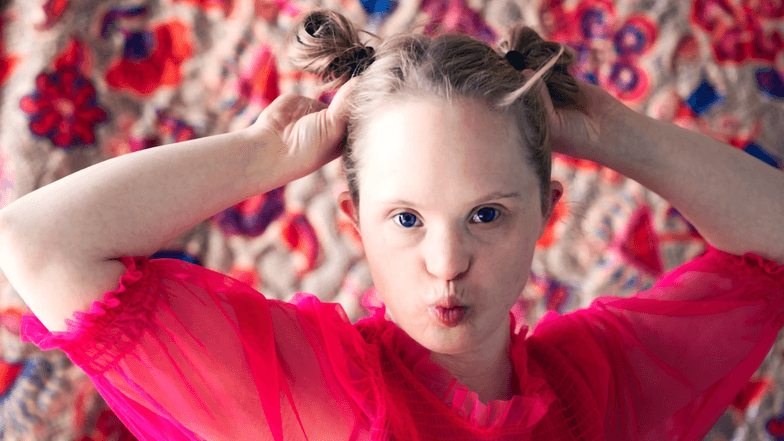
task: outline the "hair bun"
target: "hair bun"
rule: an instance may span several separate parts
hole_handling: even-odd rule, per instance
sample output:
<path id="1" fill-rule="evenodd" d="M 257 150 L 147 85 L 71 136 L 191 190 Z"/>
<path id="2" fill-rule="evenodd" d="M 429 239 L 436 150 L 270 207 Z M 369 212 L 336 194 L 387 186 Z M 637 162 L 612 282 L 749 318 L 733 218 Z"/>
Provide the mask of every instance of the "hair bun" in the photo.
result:
<path id="1" fill-rule="evenodd" d="M 334 59 L 327 68 L 325 74 L 329 76 L 325 80 L 329 81 L 336 80 L 346 75 L 350 78 L 360 74 L 373 61 L 375 52 L 374 48 L 370 47 L 353 47 Z"/>
<path id="2" fill-rule="evenodd" d="M 522 63 L 525 67 L 537 71 L 559 53 L 562 45 L 558 43 L 544 40 L 535 30 L 519 23 L 508 31 L 508 37 L 500 42 L 498 47 L 502 52 L 517 51 L 522 55 Z M 575 63 L 574 53 L 566 49 L 549 71 L 543 75 L 543 79 L 547 87 L 554 105 L 559 106 L 574 104 L 578 96 L 578 86 L 576 81 L 567 69 Z"/>
<path id="3" fill-rule="evenodd" d="M 331 88 L 336 88 L 348 81 L 352 77 L 358 75 L 374 61 L 374 49 L 366 46 L 360 41 L 357 30 L 351 22 L 343 15 L 326 9 L 318 9 L 305 14 L 294 26 L 289 37 L 289 55 L 293 64 L 300 69 L 317 74 Z"/>
<path id="4" fill-rule="evenodd" d="M 325 15 L 319 12 L 315 12 L 306 16 L 303 22 L 304 27 L 306 31 L 309 35 L 313 37 L 317 37 L 317 33 L 323 29 L 327 28 L 329 26 L 327 18 Z"/>

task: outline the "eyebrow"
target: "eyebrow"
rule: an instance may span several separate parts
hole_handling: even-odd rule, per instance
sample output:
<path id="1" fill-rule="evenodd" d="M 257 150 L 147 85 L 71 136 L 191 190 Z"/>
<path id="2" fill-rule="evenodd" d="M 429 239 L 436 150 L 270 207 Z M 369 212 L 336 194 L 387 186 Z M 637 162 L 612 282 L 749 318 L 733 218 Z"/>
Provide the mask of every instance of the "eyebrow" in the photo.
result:
<path id="1" fill-rule="evenodd" d="M 521 199 L 521 196 L 519 192 L 513 192 L 509 193 L 498 191 L 486 195 L 475 200 L 471 204 L 477 204 L 481 202 L 486 201 L 505 199 L 513 199 L 511 198 Z M 403 199 L 394 199 L 392 200 L 381 201 L 385 204 L 390 205 L 405 205 L 413 207 L 417 207 L 417 204 Z"/>

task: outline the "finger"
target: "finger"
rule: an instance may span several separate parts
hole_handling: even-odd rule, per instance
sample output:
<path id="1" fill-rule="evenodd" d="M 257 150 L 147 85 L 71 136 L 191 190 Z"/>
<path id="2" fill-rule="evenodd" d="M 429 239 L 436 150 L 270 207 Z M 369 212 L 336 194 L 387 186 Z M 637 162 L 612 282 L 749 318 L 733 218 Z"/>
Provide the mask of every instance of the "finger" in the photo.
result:
<path id="1" fill-rule="evenodd" d="M 297 110 L 299 118 L 300 117 L 326 109 L 328 105 L 318 100 L 311 99 L 311 98 L 302 97 Z"/>
<path id="2" fill-rule="evenodd" d="M 328 117 L 333 122 L 340 122 L 344 120 L 348 117 L 350 107 L 348 99 L 353 88 L 358 80 L 356 76 L 350 80 L 339 89 L 329 106 L 328 112 Z"/>
<path id="3" fill-rule="evenodd" d="M 577 80 L 579 88 L 577 101 L 575 104 L 580 111 L 586 114 L 591 114 L 597 105 L 601 106 L 601 105 L 609 100 L 612 101 L 618 101 L 607 92 L 604 88 L 598 85 L 588 82 Z"/>
<path id="4" fill-rule="evenodd" d="M 264 111 L 274 115 L 278 115 L 279 118 L 295 121 L 311 113 L 317 112 L 328 107 L 323 103 L 300 95 L 288 94 L 280 96 L 267 107 Z"/>
<path id="5" fill-rule="evenodd" d="M 540 95 L 546 111 L 548 115 L 553 115 L 555 111 L 549 92 L 546 87 L 543 81 L 537 80 L 537 84 L 534 86 Z M 522 71 L 522 73 L 528 81 L 535 73 L 532 69 L 526 69 Z"/>
<path id="6" fill-rule="evenodd" d="M 544 83 L 538 84 L 538 86 L 546 111 L 548 115 L 554 115 L 555 113 L 554 105 L 551 98 L 550 94 Z"/>
<path id="7" fill-rule="evenodd" d="M 352 90 L 357 81 L 357 78 L 352 78 L 339 89 L 326 109 L 319 112 L 318 119 L 318 126 L 321 127 L 320 131 L 326 139 L 336 143 L 336 148 L 330 157 L 332 159 L 338 157 L 342 152 L 342 144 L 339 142 L 345 137 L 347 120 L 349 115 L 350 108 L 349 97 Z"/>

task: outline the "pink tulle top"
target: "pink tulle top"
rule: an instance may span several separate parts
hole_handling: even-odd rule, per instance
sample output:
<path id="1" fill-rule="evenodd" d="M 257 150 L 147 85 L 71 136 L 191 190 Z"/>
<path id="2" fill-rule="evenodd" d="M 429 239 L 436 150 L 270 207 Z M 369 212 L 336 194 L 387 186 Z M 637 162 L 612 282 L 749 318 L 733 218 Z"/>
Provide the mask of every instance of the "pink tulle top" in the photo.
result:
<path id="1" fill-rule="evenodd" d="M 430 352 L 385 318 L 383 307 L 372 317 L 351 324 L 340 305 L 321 302 L 312 295 L 298 294 L 290 303 L 272 300 L 231 277 L 178 259 L 119 258 L 128 267 L 116 290 L 107 293 L 86 312 L 76 312 L 66 332 L 49 332 L 34 315 L 23 316 L 21 337 L 45 350 L 58 348 L 87 373 L 110 407 L 140 440 L 564 440 L 701 440 L 767 356 L 784 322 L 784 266 L 750 253 L 736 257 L 709 246 L 705 254 L 667 273 L 652 288 L 628 298 L 606 296 L 595 299 L 588 307 L 561 316 L 551 311 L 541 319 L 527 338 L 527 327 L 512 325 L 510 354 L 522 393 L 509 400 L 484 403 L 447 371 L 429 360 Z"/>

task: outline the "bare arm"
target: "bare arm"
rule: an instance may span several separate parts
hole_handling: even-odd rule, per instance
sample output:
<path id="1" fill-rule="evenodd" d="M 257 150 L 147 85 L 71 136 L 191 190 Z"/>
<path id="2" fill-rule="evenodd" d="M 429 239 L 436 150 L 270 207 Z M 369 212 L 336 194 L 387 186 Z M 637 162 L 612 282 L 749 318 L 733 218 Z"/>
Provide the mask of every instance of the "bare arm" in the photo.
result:
<path id="1" fill-rule="evenodd" d="M 345 132 L 345 99 L 350 89 L 343 86 L 330 106 L 306 97 L 288 94 L 279 97 L 265 109 L 253 125 L 243 130 L 149 149 L 104 161 L 68 176 L 22 197 L 0 211 L 0 268 L 34 313 L 50 331 L 65 330 L 65 321 L 75 311 L 86 310 L 106 292 L 117 288 L 125 267 L 117 258 L 125 256 L 150 256 L 171 240 L 205 219 L 254 195 L 264 193 L 307 175 L 340 156 Z"/>
<path id="2" fill-rule="evenodd" d="M 150 256 L 175 237 L 212 215 L 255 194 L 263 193 L 284 184 L 285 178 L 274 148 L 260 140 L 252 141 L 245 132 L 235 132 L 141 151 L 104 161 L 56 181 L 22 197 L 0 211 L 0 266 L 12 285 L 41 322 L 51 331 L 66 331 L 65 319 L 71 318 L 74 311 L 88 310 L 94 301 L 102 299 L 103 293 L 117 289 L 126 266 L 114 258 L 125 256 Z"/>
<path id="3" fill-rule="evenodd" d="M 586 151 L 585 158 L 611 168 L 635 180 L 670 202 L 699 232 L 713 246 L 729 253 L 740 255 L 746 252 L 752 252 L 784 264 L 784 173 L 742 151 L 704 135 L 647 116 L 626 108 L 608 133 L 609 140 L 597 144 L 596 148 Z"/>
<path id="4" fill-rule="evenodd" d="M 48 250 L 66 250 L 70 258 L 94 261 L 106 260 L 123 256 L 151 256 L 163 245 L 207 218 L 254 195 L 268 191 L 286 183 L 275 150 L 248 136 L 244 130 L 149 149 L 110 159 L 74 173 L 24 196 L 4 208 L 0 214 L 17 235 L 22 235 L 25 241 L 39 243 Z"/>
<path id="5" fill-rule="evenodd" d="M 1 225 L 14 232 L 13 236 L 37 245 L 18 249 L 43 248 L 62 251 L 72 258 L 92 262 L 105 261 L 125 256 L 151 256 L 162 246 L 202 221 L 252 196 L 265 193 L 312 173 L 341 155 L 348 113 L 346 99 L 353 83 L 349 81 L 338 92 L 329 106 L 314 99 L 292 94 L 281 95 L 264 110 L 253 125 L 242 130 L 158 147 L 110 159 L 74 173 L 22 197 L 0 211 Z M 0 248 L 0 266 L 5 253 Z"/>
<path id="6" fill-rule="evenodd" d="M 551 144 L 554 152 L 592 161 L 615 170 L 645 186 L 671 203 L 699 232 L 715 248 L 737 255 L 751 252 L 784 264 L 784 173 L 733 147 L 701 134 L 638 113 L 621 103 L 600 87 L 579 80 L 579 97 L 573 107 L 555 109 L 544 86 L 538 86 L 548 112 L 551 129 Z M 534 73 L 530 69 L 522 72 L 530 77 Z"/>

